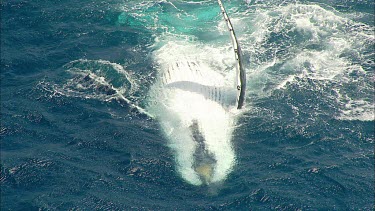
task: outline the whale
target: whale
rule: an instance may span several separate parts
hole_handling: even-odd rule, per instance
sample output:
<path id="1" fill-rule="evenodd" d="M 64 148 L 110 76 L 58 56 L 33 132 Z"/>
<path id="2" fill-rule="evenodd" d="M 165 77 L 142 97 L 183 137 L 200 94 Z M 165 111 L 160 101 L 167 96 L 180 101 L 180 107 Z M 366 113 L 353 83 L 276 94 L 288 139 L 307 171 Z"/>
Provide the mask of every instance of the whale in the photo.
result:
<path id="1" fill-rule="evenodd" d="M 149 92 L 149 101 L 147 110 L 158 120 L 163 131 L 168 140 L 168 145 L 171 149 L 175 157 L 176 167 L 181 177 L 191 184 L 196 185 L 209 185 L 223 181 L 232 170 L 236 162 L 234 150 L 231 141 L 235 127 L 237 116 L 244 107 L 245 100 L 246 76 L 243 66 L 241 49 L 231 22 L 222 3 L 218 0 L 231 40 L 234 53 L 233 70 L 236 69 L 234 74 L 230 73 L 226 75 L 217 70 L 210 59 L 204 59 L 198 53 L 205 53 L 201 48 L 200 44 L 169 42 L 153 53 L 157 64 L 158 72 L 156 79 Z M 229 75 L 235 76 L 229 81 Z"/>

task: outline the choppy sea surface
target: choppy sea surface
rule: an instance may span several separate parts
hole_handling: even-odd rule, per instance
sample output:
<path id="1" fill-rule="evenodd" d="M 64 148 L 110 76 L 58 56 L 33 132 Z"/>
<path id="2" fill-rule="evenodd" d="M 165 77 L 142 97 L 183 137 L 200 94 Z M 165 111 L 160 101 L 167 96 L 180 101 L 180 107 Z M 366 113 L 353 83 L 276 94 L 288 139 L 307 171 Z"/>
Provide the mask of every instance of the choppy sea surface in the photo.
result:
<path id="1" fill-rule="evenodd" d="M 247 76 L 246 101 L 244 110 L 233 114 L 230 110 L 185 91 L 171 93 L 172 89 L 161 84 L 188 79 L 214 86 L 226 86 L 234 80 L 235 65 L 231 40 L 216 1 L 180 0 L 141 1 L 117 0 L 98 1 L 88 0 L 75 1 L 70 0 L 3 0 L 1 4 L 1 164 L 1 210 L 374 210 L 374 204 L 374 5 L 374 1 L 329 0 L 293 1 L 223 0 L 241 46 Z M 197 145 L 189 135 L 188 124 L 193 116 L 201 119 L 200 131 L 215 163 L 210 183 L 205 183 L 194 171 Z"/>

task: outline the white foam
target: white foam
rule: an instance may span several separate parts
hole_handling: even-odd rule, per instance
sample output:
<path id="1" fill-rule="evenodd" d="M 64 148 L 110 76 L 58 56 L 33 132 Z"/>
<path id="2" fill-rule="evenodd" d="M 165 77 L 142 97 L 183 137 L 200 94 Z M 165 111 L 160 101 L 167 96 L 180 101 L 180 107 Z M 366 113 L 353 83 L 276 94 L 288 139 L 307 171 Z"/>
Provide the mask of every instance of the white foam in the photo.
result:
<path id="1" fill-rule="evenodd" d="M 343 109 L 341 109 L 341 112 L 337 119 L 344 120 L 350 120 L 369 121 L 374 121 L 375 119 L 375 114 L 374 110 L 375 104 L 372 103 L 361 99 L 357 100 L 349 99 L 347 103 L 346 102 Z M 347 95 L 345 99 L 348 99 Z"/>
<path id="2" fill-rule="evenodd" d="M 355 84 L 357 79 L 350 76 L 352 72 L 363 72 L 362 76 L 368 78 L 374 75 L 360 64 L 373 64 L 373 53 L 368 51 L 374 43 L 373 27 L 351 20 L 347 14 L 341 14 L 331 8 L 327 9 L 320 5 L 293 3 L 277 5 L 262 3 L 250 8 L 243 14 L 249 17 L 248 21 L 251 26 L 243 33 L 252 35 L 242 42 L 243 49 L 252 52 L 251 64 L 254 71 L 249 80 L 249 92 L 260 98 L 269 96 L 274 89 L 284 89 L 288 83 L 301 83 L 295 78 L 308 78 L 319 81 L 322 86 L 327 83 L 341 84 L 343 86 L 338 88 L 337 92 L 345 95 L 347 85 Z M 371 119 L 374 113 L 373 102 L 364 95 L 355 99 L 350 99 L 356 106 L 343 107 L 348 100 L 347 98 L 338 98 L 338 107 L 342 108 L 338 118 L 353 119 Z M 373 91 L 372 85 L 367 80 L 359 85 L 365 86 L 368 91 Z M 335 96 L 326 96 L 330 99 Z M 281 52 L 274 55 L 273 52 Z"/>
<path id="3" fill-rule="evenodd" d="M 139 87 L 128 71 L 126 71 L 122 65 L 104 60 L 96 60 L 78 59 L 80 60 L 75 60 L 65 65 L 66 71 L 72 76 L 64 82 L 59 84 L 51 84 L 47 82 L 42 82 L 39 84 L 43 90 L 50 92 L 54 96 L 63 96 L 80 98 L 85 99 L 96 99 L 102 101 L 120 100 L 127 103 L 130 107 L 134 108 L 141 113 L 152 116 L 137 104 L 138 103 L 128 99 Z"/>

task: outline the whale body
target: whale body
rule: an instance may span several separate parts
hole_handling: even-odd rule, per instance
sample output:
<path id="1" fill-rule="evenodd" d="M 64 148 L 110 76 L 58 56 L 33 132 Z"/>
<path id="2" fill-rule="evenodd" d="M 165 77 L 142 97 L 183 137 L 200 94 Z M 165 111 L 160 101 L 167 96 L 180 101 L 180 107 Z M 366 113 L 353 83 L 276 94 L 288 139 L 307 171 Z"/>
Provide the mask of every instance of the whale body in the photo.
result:
<path id="1" fill-rule="evenodd" d="M 223 181 L 232 170 L 235 163 L 235 154 L 231 142 L 233 131 L 235 127 L 236 116 L 244 104 L 246 83 L 244 70 L 242 66 L 240 48 L 232 26 L 223 6 L 219 0 L 219 4 L 231 35 L 235 58 L 236 73 L 234 79 L 228 80 L 230 73 L 226 75 L 216 69 L 208 55 L 203 58 L 200 54 L 205 53 L 200 44 L 187 46 L 179 42 L 169 42 L 153 53 L 156 60 L 159 72 L 156 81 L 150 90 L 148 111 L 158 119 L 165 134 L 169 141 L 168 145 L 174 153 L 178 172 L 188 182 L 195 185 L 209 184 Z"/>

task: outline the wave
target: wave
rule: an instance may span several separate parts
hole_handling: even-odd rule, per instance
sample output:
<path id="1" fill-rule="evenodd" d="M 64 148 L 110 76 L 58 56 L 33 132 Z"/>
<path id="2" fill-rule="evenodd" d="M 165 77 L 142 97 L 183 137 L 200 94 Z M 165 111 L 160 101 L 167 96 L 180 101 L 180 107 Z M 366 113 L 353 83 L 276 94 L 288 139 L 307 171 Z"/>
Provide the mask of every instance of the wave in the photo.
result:
<path id="1" fill-rule="evenodd" d="M 133 97 L 139 88 L 138 82 L 124 69 L 122 65 L 103 60 L 94 60 L 80 59 L 67 63 L 69 64 L 64 65 L 65 72 L 64 73 L 69 75 L 62 78 L 65 78 L 65 80 L 53 83 L 46 81 L 42 81 L 39 83 L 39 87 L 48 92 L 53 96 L 62 96 L 85 99 L 93 99 L 106 102 L 112 101 L 114 100 L 122 104 L 130 107 L 134 112 L 150 115 L 143 108 L 139 106 L 138 101 Z"/>

